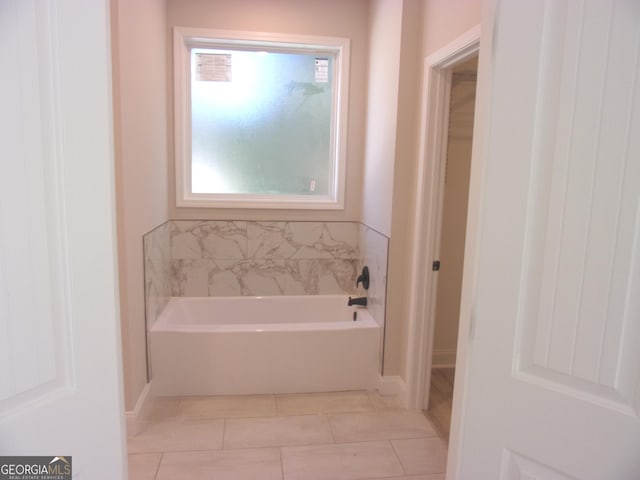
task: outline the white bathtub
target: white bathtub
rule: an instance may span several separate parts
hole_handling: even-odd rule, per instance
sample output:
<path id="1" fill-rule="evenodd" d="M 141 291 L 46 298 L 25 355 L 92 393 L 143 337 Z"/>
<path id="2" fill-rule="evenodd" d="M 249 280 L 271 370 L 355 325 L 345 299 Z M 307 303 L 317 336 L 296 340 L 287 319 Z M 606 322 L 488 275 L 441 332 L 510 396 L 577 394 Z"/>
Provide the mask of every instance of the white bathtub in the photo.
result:
<path id="1" fill-rule="evenodd" d="M 308 296 L 172 298 L 150 331 L 150 343 L 153 387 L 155 394 L 162 396 L 191 395 L 214 395 L 317 392 L 375 388 L 380 371 L 381 329 L 364 307 L 347 307 L 347 297 L 339 295 Z"/>

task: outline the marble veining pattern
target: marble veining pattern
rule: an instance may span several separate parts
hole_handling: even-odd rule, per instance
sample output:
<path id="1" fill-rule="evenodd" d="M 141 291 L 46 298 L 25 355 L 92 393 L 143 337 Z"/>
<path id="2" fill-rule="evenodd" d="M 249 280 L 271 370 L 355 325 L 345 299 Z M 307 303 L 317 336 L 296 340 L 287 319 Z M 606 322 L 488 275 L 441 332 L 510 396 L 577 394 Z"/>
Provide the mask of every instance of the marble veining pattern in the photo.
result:
<path id="1" fill-rule="evenodd" d="M 177 296 L 283 295 L 353 293 L 359 254 L 357 225 L 352 223 L 299 222 L 194 221 L 171 221 L 171 294 Z"/>
<path id="2" fill-rule="evenodd" d="M 364 225 L 359 225 L 359 240 L 360 256 L 358 262 L 359 273 L 364 265 L 368 266 L 370 273 L 370 285 L 367 292 L 368 302 L 368 309 L 376 321 L 382 326 L 384 325 L 386 306 L 387 266 L 388 252 L 388 239 L 384 236 L 372 229 Z"/>
<path id="3" fill-rule="evenodd" d="M 145 306 L 147 325 L 151 325 L 164 308 L 172 295 L 170 264 L 170 237 L 169 232 L 170 226 L 168 221 L 147 234 L 143 238 L 144 275 L 145 283 Z"/>
<path id="4" fill-rule="evenodd" d="M 229 296 L 334 294 L 367 295 L 373 316 L 382 325 L 384 321 L 388 238 L 356 222 L 292 222 L 212 221 L 172 220 L 144 236 L 148 326 L 152 324 L 170 296 Z M 371 284 L 368 292 L 354 284 L 364 264 L 370 266 Z"/>

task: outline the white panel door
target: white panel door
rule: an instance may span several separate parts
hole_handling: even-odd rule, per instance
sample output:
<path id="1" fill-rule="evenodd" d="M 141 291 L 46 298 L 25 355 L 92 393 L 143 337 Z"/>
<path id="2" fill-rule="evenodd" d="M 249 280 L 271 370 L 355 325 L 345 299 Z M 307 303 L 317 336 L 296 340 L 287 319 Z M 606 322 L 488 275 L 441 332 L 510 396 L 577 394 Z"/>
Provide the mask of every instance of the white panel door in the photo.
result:
<path id="1" fill-rule="evenodd" d="M 487 149 L 483 154 L 485 169 L 474 311 L 475 323 L 458 470 L 461 479 L 577 479 L 632 480 L 640 477 L 640 2 L 634 0 L 492 1 L 494 13 L 492 67 Z"/>
<path id="2" fill-rule="evenodd" d="M 104 0 L 4 0 L 0 1 L 0 145 L 3 149 L 0 158 L 0 455 L 72 456 L 74 478 L 103 479 L 127 478 L 125 470 L 119 328 L 114 245 L 114 185 L 111 107 L 108 1 Z"/>

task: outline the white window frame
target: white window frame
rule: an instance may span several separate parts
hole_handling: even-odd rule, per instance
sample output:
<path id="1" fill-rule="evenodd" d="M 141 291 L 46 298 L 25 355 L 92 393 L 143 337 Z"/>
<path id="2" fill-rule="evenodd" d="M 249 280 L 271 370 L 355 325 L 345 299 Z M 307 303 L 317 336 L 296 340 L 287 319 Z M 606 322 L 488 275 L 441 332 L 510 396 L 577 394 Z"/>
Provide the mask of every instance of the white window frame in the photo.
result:
<path id="1" fill-rule="evenodd" d="M 307 209 L 344 210 L 346 162 L 350 41 L 346 38 L 297 35 L 178 27 L 174 27 L 175 173 L 177 207 L 289 209 Z M 334 117 L 332 123 L 332 143 L 333 167 L 329 195 L 321 196 L 284 194 L 278 195 L 193 193 L 191 187 L 191 95 L 190 91 L 191 71 L 191 49 L 196 48 L 222 48 L 239 46 L 262 47 L 302 53 L 331 53 L 336 55 L 334 66 Z"/>

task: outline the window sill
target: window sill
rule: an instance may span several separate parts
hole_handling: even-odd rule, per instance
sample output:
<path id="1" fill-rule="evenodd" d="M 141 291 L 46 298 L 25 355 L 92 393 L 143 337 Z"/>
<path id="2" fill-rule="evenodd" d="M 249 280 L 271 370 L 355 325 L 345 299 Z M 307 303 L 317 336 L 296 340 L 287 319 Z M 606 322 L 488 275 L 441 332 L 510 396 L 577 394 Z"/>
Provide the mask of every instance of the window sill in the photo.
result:
<path id="1" fill-rule="evenodd" d="M 194 194 L 178 199 L 176 203 L 177 207 L 214 208 L 270 209 L 294 210 L 344 210 L 344 202 L 342 199 L 336 200 L 330 197 L 326 196 L 290 195 L 229 195 L 207 194 Z"/>

